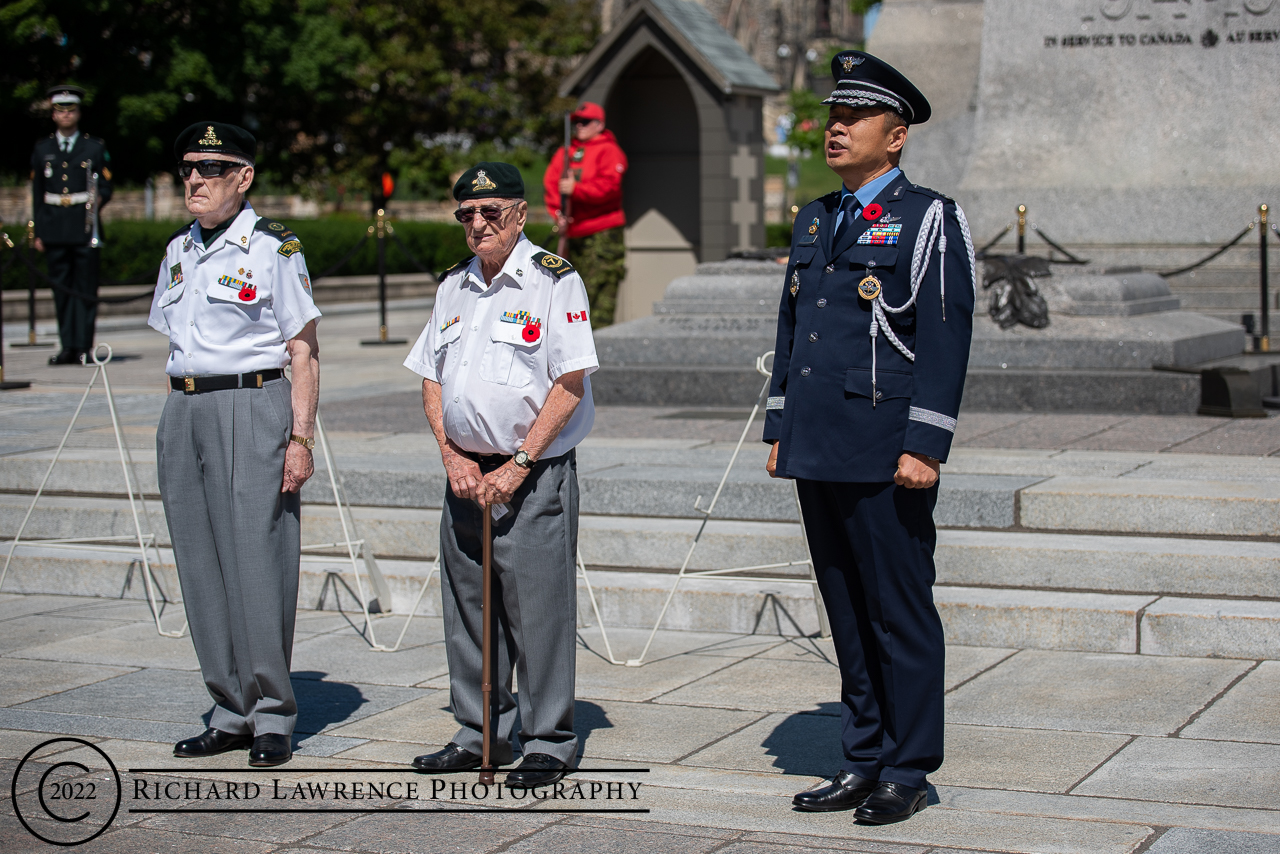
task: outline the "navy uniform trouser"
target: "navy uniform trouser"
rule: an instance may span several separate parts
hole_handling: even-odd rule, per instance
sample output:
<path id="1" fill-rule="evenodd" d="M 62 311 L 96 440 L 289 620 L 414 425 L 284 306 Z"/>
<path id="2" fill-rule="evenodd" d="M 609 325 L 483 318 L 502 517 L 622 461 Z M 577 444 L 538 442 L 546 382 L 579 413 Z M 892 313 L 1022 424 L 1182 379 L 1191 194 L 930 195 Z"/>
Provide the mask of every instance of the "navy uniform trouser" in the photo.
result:
<path id="1" fill-rule="evenodd" d="M 895 782 L 923 790 L 926 775 L 940 768 L 943 756 L 944 636 L 941 622 L 933 601 L 935 530 L 932 516 L 939 488 L 907 489 L 891 483 L 838 483 L 798 480 L 799 495 L 810 551 L 829 619 L 841 676 L 843 769 L 866 779 Z"/>
<path id="2" fill-rule="evenodd" d="M 98 293 L 98 270 L 100 251 L 87 245 L 72 246 L 62 245 L 47 245 L 46 250 L 49 278 L 60 286 L 95 300 Z M 58 322 L 59 334 L 62 349 L 88 351 L 93 345 L 98 306 L 96 302 L 89 302 L 55 289 L 53 293 Z"/>

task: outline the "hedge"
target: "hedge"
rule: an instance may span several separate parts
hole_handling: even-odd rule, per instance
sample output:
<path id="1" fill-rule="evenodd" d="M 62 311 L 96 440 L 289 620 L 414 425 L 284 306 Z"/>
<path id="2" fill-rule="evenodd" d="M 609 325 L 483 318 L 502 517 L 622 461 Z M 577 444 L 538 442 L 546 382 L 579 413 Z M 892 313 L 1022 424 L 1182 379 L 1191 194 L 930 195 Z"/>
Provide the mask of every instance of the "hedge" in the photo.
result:
<path id="1" fill-rule="evenodd" d="M 116 221 L 105 228 L 101 273 L 102 281 L 130 281 L 141 278 L 153 279 L 169 238 L 184 222 Z M 331 218 L 322 220 L 300 220 L 288 223 L 302 241 L 307 265 L 313 275 L 321 273 L 337 262 L 365 236 L 369 223 L 352 219 Z M 423 222 L 393 222 L 394 234 L 429 271 L 436 273 L 469 256 L 462 227 L 451 223 Z M 370 239 L 352 259 L 331 275 L 364 275 L 377 273 L 376 241 Z M 387 241 L 387 273 L 413 273 L 419 270 L 400 248 L 395 239 Z M 27 288 L 26 268 L 16 258 L 3 275 L 3 288 Z M 525 231 L 530 240 L 553 249 L 550 223 L 527 224 Z M 8 263 L 6 250 L 0 257 L 0 264 Z M 44 271 L 44 260 L 41 256 L 36 264 Z"/>
<path id="2" fill-rule="evenodd" d="M 119 221 L 107 224 L 102 255 L 102 280 L 127 281 L 154 276 L 168 239 L 183 223 L 151 221 Z M 288 223 L 302 241 L 308 268 L 314 274 L 319 274 L 341 259 L 366 233 L 368 222 L 353 219 L 331 218 L 320 220 L 300 220 Z M 451 223 L 423 222 L 392 222 L 395 234 L 428 270 L 436 273 L 469 256 L 462 227 Z M 377 273 L 376 243 L 371 238 L 351 260 L 332 275 L 364 275 Z M 387 243 L 387 273 L 411 273 L 419 270 L 392 239 Z M 784 222 L 766 225 L 767 247 L 789 246 L 792 227 Z M 554 242 L 549 223 L 530 223 L 525 230 L 530 240 L 554 251 Z M 15 259 L 3 276 L 3 288 L 24 288 L 28 285 L 25 268 Z M 0 264 L 8 262 L 9 253 L 5 250 L 0 256 Z M 43 271 L 43 257 L 36 262 Z"/>

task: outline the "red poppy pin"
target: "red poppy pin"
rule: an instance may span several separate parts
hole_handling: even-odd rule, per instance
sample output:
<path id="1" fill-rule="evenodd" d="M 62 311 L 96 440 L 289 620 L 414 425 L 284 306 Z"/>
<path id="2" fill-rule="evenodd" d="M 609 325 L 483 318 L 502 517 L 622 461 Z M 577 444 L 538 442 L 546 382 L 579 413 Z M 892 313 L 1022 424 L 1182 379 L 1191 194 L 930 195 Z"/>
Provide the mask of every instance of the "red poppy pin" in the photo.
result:
<path id="1" fill-rule="evenodd" d="M 540 338 L 540 326 L 532 323 L 526 323 L 522 331 L 522 338 L 528 343 L 534 343 Z"/>
<path id="2" fill-rule="evenodd" d="M 872 221 L 880 217 L 884 213 L 882 208 L 879 204 L 873 203 L 864 208 L 862 215 L 865 220 Z"/>
<path id="3" fill-rule="evenodd" d="M 239 292 L 238 297 L 241 301 L 250 302 L 256 298 L 256 289 L 251 285 L 245 284 Z"/>

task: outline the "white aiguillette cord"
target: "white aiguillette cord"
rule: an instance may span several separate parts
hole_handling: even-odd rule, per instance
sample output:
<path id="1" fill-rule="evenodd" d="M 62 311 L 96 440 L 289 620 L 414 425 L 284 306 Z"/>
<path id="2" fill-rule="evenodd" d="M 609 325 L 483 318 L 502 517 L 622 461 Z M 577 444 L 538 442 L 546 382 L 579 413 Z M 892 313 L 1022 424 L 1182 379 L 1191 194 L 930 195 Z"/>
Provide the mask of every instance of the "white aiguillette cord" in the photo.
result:
<path id="1" fill-rule="evenodd" d="M 872 405 L 876 407 L 876 342 L 881 328 L 892 345 L 910 361 L 914 363 L 916 357 L 898 338 L 889 325 L 887 314 L 900 314 L 915 304 L 919 290 L 928 269 L 930 252 L 935 244 L 938 249 L 943 322 L 945 322 L 945 255 L 947 240 L 943 232 L 944 206 L 942 200 L 935 200 L 927 210 L 918 233 L 912 259 L 911 278 L 911 294 L 906 303 L 896 308 L 886 304 L 884 288 L 872 301 L 872 317 L 870 323 L 872 358 Z M 972 277 L 975 300 L 977 289 L 975 253 L 967 220 L 962 210 L 956 205 L 956 217 L 965 241 Z"/>

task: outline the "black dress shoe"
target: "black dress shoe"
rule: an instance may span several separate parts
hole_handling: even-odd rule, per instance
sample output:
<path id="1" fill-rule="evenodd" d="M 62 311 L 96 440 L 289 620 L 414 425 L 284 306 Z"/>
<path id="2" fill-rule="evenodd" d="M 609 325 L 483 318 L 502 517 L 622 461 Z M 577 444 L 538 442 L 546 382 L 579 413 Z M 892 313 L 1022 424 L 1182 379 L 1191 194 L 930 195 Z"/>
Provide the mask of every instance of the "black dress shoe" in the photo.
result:
<path id="1" fill-rule="evenodd" d="M 904 821 L 926 808 L 927 798 L 927 789 L 917 790 L 903 784 L 891 782 L 880 782 L 855 813 L 855 819 L 860 822 L 880 825 Z"/>
<path id="2" fill-rule="evenodd" d="M 480 767 L 482 760 L 482 756 L 474 753 L 452 742 L 443 749 L 434 753 L 422 755 L 415 758 L 412 763 L 414 769 L 421 772 L 450 771 L 468 770 Z"/>
<path id="3" fill-rule="evenodd" d="M 554 757 L 540 753 L 527 754 L 519 766 L 507 774 L 506 783 L 508 787 L 516 786 L 528 789 L 540 786 L 550 785 L 561 780 L 570 769 L 568 765 Z"/>
<path id="4" fill-rule="evenodd" d="M 248 748 L 254 739 L 248 734 L 232 734 L 213 728 L 209 728 L 199 736 L 179 742 L 174 747 L 173 756 L 183 758 L 196 758 L 217 755 L 228 751 Z"/>
<path id="5" fill-rule="evenodd" d="M 802 792 L 794 796 L 793 805 L 798 811 L 837 811 L 858 808 L 878 785 L 876 781 L 864 779 L 848 771 L 842 771 L 828 783 L 820 787 Z"/>
<path id="6" fill-rule="evenodd" d="M 80 364 L 80 356 L 78 351 L 70 349 L 63 349 L 55 356 L 49 358 L 48 365 L 73 365 Z"/>
<path id="7" fill-rule="evenodd" d="M 248 765 L 255 767 L 269 767 L 283 764 L 289 761 L 292 755 L 290 735 L 268 733 L 254 737 L 250 751 Z"/>

